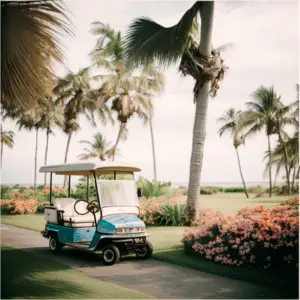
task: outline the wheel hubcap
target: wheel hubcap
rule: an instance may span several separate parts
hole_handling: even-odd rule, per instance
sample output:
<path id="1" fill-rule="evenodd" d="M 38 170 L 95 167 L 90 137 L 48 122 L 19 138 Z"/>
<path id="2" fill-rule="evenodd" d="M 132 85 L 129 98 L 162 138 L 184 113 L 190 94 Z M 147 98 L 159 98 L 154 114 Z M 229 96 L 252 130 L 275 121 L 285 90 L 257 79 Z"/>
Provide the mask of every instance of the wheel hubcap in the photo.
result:
<path id="1" fill-rule="evenodd" d="M 55 250 L 56 248 L 56 242 L 54 238 L 51 238 L 50 241 L 50 248 L 51 250 Z"/>
<path id="2" fill-rule="evenodd" d="M 146 255 L 147 253 L 147 247 L 144 247 L 144 248 L 137 250 L 137 255 L 142 257 Z"/>
<path id="3" fill-rule="evenodd" d="M 114 258 L 115 254 L 114 253 L 111 249 L 108 249 L 104 251 L 103 256 L 105 261 L 108 262 L 112 262 Z"/>

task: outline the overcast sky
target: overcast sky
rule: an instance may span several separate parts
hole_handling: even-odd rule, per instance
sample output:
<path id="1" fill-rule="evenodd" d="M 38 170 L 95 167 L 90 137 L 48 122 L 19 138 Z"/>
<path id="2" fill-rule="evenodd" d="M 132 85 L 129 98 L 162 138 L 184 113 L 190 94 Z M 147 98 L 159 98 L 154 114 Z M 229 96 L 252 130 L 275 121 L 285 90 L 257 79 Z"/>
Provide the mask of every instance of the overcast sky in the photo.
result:
<path id="1" fill-rule="evenodd" d="M 268 86 L 274 85 L 275 89 L 282 97 L 283 103 L 289 103 L 295 100 L 295 85 L 298 81 L 299 23 L 298 1 L 289 1 L 275 2 L 259 1 L 251 2 L 216 2 L 213 35 L 213 44 L 217 46 L 229 42 L 235 45 L 233 49 L 224 54 L 229 70 L 221 86 L 218 96 L 210 100 L 207 121 L 207 136 L 205 144 L 202 182 L 235 182 L 240 181 L 236 155 L 229 136 L 219 137 L 217 133 L 219 126 L 215 121 L 229 108 L 244 109 L 244 104 L 251 99 L 251 93 L 261 85 Z M 195 107 L 193 101 L 193 80 L 187 77 L 182 79 L 175 66 L 165 71 L 166 87 L 161 96 L 152 100 L 155 106 L 154 123 L 158 179 L 182 182 L 188 181 L 192 139 L 192 131 Z M 76 31 L 76 38 L 67 37 L 63 40 L 65 47 L 67 67 L 76 72 L 80 68 L 90 65 L 89 53 L 95 44 L 95 37 L 90 34 L 90 24 L 94 21 L 100 21 L 124 32 L 132 19 L 141 16 L 148 16 L 164 26 L 174 25 L 182 15 L 193 3 L 188 1 L 112 1 L 73 0 L 66 3 L 72 14 L 72 18 Z M 5 148 L 2 175 L 2 183 L 33 183 L 35 136 L 33 132 L 18 132 L 12 122 L 5 121 L 4 130 L 12 130 L 16 132 L 15 145 L 12 150 Z M 153 175 L 150 129 L 137 119 L 133 119 L 128 122 L 129 136 L 127 141 L 120 144 L 122 156 L 119 160 L 132 162 L 141 167 L 143 176 L 151 179 Z M 246 141 L 246 145 L 239 148 L 245 181 L 262 181 L 268 179 L 263 177 L 264 165 L 262 161 L 267 145 L 267 139 L 263 133 Z M 69 155 L 69 162 L 77 161 L 77 155 L 83 151 L 79 140 L 90 139 L 97 130 L 104 134 L 109 141 L 116 141 L 118 126 L 103 127 L 99 122 L 98 129 L 91 126 L 85 118 L 80 117 L 81 130 L 72 137 Z M 50 139 L 48 164 L 63 163 L 67 136 L 58 129 Z M 40 131 L 39 140 L 38 167 L 43 166 L 46 133 Z M 67 71 L 62 67 L 57 67 L 57 74 L 61 76 Z M 43 175 L 39 174 L 38 181 L 43 183 Z"/>

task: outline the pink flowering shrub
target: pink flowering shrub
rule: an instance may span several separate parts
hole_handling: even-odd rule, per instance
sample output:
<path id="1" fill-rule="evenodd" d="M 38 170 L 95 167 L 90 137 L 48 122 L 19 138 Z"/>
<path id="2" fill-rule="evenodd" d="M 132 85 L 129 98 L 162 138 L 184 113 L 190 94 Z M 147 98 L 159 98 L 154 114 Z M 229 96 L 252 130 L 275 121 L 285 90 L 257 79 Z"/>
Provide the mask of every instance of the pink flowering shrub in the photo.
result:
<path id="1" fill-rule="evenodd" d="M 299 211 L 292 208 L 290 204 L 284 204 L 270 209 L 265 209 L 261 206 L 253 208 L 245 208 L 241 210 L 233 217 L 226 217 L 220 214 L 215 213 L 211 210 L 204 211 L 198 221 L 194 223 L 194 227 L 185 231 L 182 240 L 185 244 L 186 248 L 198 253 L 207 259 L 224 264 L 240 266 L 257 266 L 266 268 L 283 266 L 298 267 L 299 229 Z"/>
<path id="2" fill-rule="evenodd" d="M 38 205 L 38 201 L 34 198 L 26 200 L 21 199 L 19 193 L 14 193 L 12 199 L 13 200 L 6 201 L 2 201 L 0 202 L 1 208 L 1 212 L 2 212 L 14 215 L 17 214 L 32 214 L 36 212 Z"/>

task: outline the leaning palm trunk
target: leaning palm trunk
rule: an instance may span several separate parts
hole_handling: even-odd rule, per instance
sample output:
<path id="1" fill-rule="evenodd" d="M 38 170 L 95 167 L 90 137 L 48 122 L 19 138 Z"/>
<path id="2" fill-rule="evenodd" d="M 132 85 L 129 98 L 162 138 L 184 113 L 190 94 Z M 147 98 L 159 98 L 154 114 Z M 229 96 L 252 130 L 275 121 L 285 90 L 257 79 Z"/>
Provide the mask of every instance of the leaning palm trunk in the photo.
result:
<path id="1" fill-rule="evenodd" d="M 286 147 L 281 135 L 280 131 L 279 129 L 278 134 L 279 140 L 283 149 L 284 158 L 284 162 L 286 174 L 287 185 L 288 189 L 288 195 L 289 195 L 291 191 L 290 182 L 290 173 L 288 165 L 288 156 Z"/>
<path id="2" fill-rule="evenodd" d="M 196 108 L 193 131 L 192 151 L 190 163 L 190 169 L 187 204 L 188 208 L 188 220 L 190 224 L 198 217 L 200 206 L 200 183 L 202 167 L 204 145 L 206 133 L 206 121 L 209 95 L 211 88 L 211 81 L 207 81 L 201 86 L 196 82 L 197 91 L 195 93 Z M 202 24 L 201 33 L 201 38 L 199 47 L 199 51 L 203 56 L 208 57 L 211 55 L 211 45 L 214 8 L 214 2 L 203 2 L 203 7 L 201 11 L 201 20 Z"/>
<path id="3" fill-rule="evenodd" d="M 36 128 L 36 140 L 35 155 L 34 171 L 34 190 L 36 190 L 36 186 L 37 174 L 37 161 L 38 145 L 38 128 Z"/>
<path id="4" fill-rule="evenodd" d="M 64 163 L 68 162 L 67 161 L 68 153 L 71 139 L 72 135 L 72 131 L 71 130 L 68 134 L 68 137 L 66 149 Z M 64 182 L 63 187 L 65 188 L 67 185 L 67 181 L 68 177 L 66 175 L 64 178 Z"/>
<path id="5" fill-rule="evenodd" d="M 236 152 L 238 161 L 238 163 L 240 174 L 243 184 L 246 197 L 249 198 L 247 191 L 247 190 L 244 178 L 242 172 L 241 164 L 239 155 L 237 147 L 235 148 Z"/>
<path id="6" fill-rule="evenodd" d="M 154 180 L 157 180 L 156 162 L 155 150 L 154 137 L 152 122 L 152 114 L 150 113 L 149 123 L 150 125 L 151 140 L 152 148 L 153 162 L 154 176 Z"/>
<path id="7" fill-rule="evenodd" d="M 112 161 L 116 160 L 115 159 L 116 150 L 121 138 L 123 133 L 125 129 L 126 123 L 121 122 L 120 126 L 119 131 L 116 142 L 112 149 Z"/>
<path id="8" fill-rule="evenodd" d="M 272 163 L 271 147 L 270 142 L 270 135 L 268 135 L 268 144 L 269 160 L 269 196 L 271 199 L 272 193 L 272 175 L 271 170 L 272 166 L 271 161 Z"/>
<path id="9" fill-rule="evenodd" d="M 47 128 L 46 135 L 46 147 L 45 152 L 44 165 L 47 165 L 47 161 L 48 149 L 49 140 L 50 130 L 51 129 Z M 46 188 L 47 180 L 47 173 L 45 173 L 44 176 L 44 185 Z"/>

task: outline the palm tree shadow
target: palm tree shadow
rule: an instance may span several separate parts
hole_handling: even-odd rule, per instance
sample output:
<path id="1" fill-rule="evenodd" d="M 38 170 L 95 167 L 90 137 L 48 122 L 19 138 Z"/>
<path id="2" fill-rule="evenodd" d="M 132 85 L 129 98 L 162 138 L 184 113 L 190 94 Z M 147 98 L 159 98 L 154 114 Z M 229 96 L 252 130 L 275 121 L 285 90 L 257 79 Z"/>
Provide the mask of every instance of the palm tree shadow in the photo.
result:
<path id="1" fill-rule="evenodd" d="M 67 273 L 64 272 L 72 269 L 69 266 L 53 261 L 46 260 L 32 253 L 15 249 L 10 249 L 2 248 L 1 251 L 2 287 L 1 292 L 1 299 L 22 298 L 62 298 L 67 293 L 67 297 L 80 298 L 84 295 L 89 293 L 89 291 L 81 285 L 73 282 L 75 278 L 73 274 Z"/>

